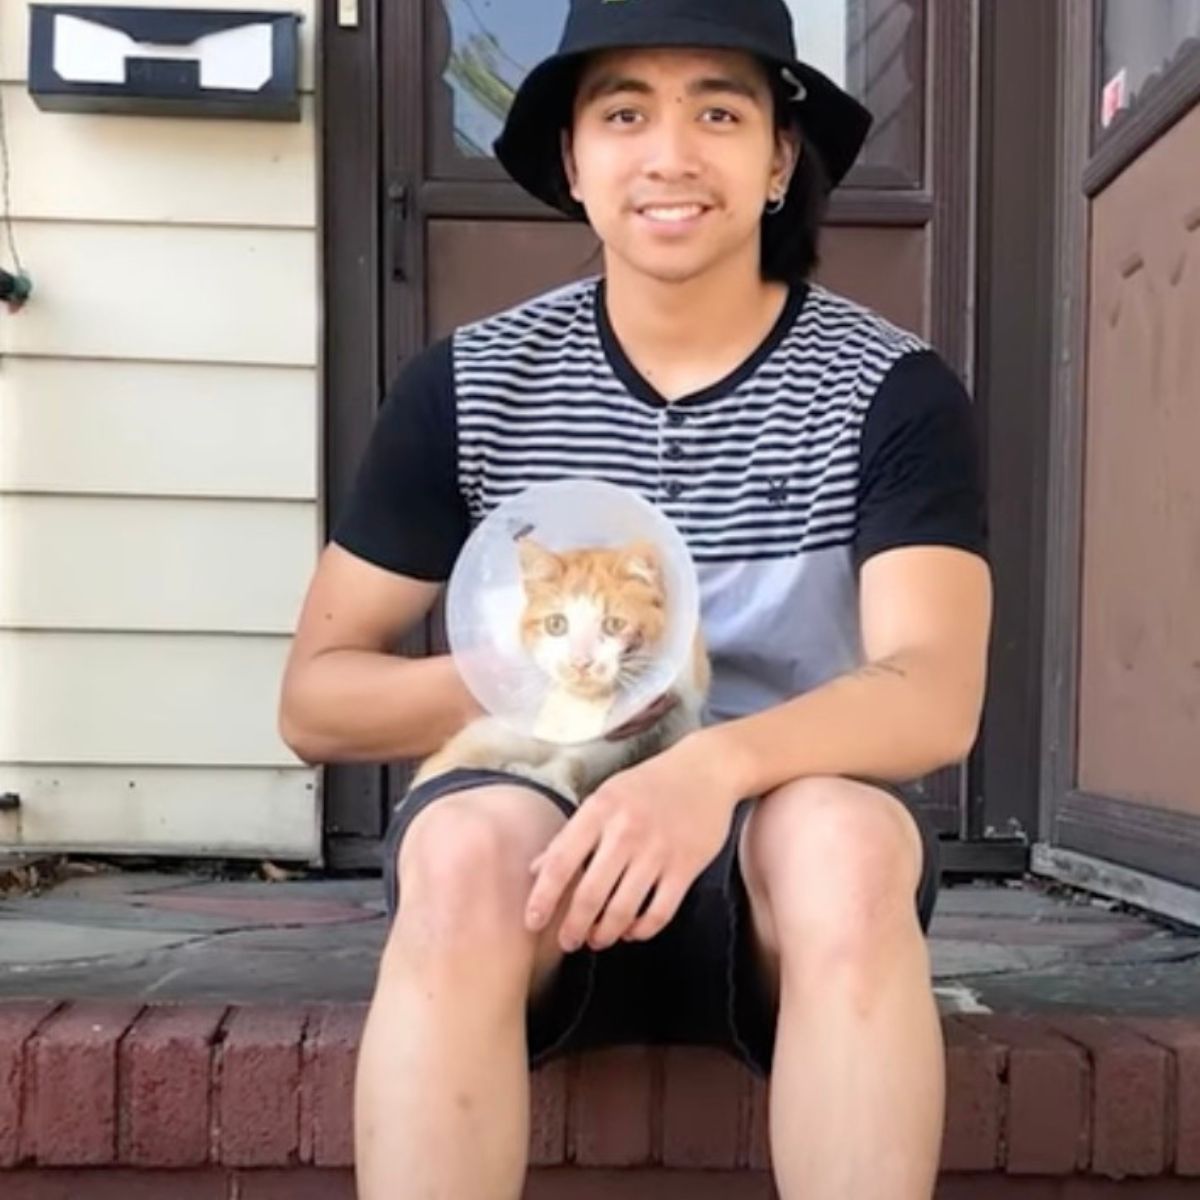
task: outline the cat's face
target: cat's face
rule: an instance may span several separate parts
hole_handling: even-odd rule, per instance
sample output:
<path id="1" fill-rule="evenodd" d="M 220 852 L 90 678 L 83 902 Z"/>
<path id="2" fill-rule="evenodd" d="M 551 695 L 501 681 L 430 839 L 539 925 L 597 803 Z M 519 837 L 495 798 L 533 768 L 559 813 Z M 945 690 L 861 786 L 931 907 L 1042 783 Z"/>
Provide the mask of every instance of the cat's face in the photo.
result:
<path id="1" fill-rule="evenodd" d="M 522 642 L 544 674 L 568 691 L 586 698 L 602 698 L 636 677 L 650 662 L 665 625 L 665 592 L 659 557 L 653 546 L 643 542 L 616 549 L 581 549 L 557 554 L 525 538 L 518 545 L 526 601 L 521 624 Z"/>

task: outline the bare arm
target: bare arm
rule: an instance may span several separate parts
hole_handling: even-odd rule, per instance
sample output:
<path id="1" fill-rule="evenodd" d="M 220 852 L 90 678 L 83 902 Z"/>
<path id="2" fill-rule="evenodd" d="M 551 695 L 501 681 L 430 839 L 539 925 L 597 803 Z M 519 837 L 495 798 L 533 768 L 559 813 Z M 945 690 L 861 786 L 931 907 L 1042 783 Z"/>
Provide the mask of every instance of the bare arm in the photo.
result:
<path id="1" fill-rule="evenodd" d="M 382 570 L 332 543 L 324 550 L 304 603 L 283 680 L 278 723 L 283 740 L 305 763 L 378 762 L 421 757 L 437 749 L 479 711 L 448 656 L 406 660 L 389 652 L 391 647 L 429 613 L 441 586 Z"/>
<path id="2" fill-rule="evenodd" d="M 896 782 L 913 779 L 966 757 L 976 738 L 983 704 L 992 603 L 991 577 L 986 563 L 977 556 L 951 548 L 918 546 L 887 551 L 868 560 L 862 571 L 860 598 L 865 666 L 778 707 L 696 734 L 708 743 L 706 760 L 729 772 L 729 786 L 740 796 L 761 795 L 790 780 L 813 775 L 863 776 Z"/>

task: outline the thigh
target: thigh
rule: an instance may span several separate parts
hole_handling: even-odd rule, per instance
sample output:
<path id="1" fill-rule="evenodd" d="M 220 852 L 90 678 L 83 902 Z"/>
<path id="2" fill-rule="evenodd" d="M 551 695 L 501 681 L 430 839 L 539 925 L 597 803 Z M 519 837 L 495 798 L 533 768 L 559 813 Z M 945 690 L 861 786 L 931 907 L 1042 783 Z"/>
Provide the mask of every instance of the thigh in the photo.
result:
<path id="1" fill-rule="evenodd" d="M 738 852 L 731 885 L 736 926 L 732 992 L 735 1028 L 747 1062 L 764 1075 L 768 1070 L 773 1049 L 779 996 L 780 962 L 768 905 L 760 887 L 755 884 L 752 871 L 747 871 L 747 842 L 753 818 L 752 810 L 740 830 Z M 880 790 L 902 807 L 912 828 L 914 843 L 920 841 L 921 866 L 913 900 L 921 932 L 928 933 L 939 889 L 941 873 L 940 846 L 936 830 L 907 788 L 870 779 L 853 780 Z"/>
<path id="2" fill-rule="evenodd" d="M 513 841 L 515 856 L 531 862 L 575 811 L 573 802 L 547 786 L 503 772 L 480 770 L 458 770 L 427 780 L 413 789 L 394 809 L 384 844 L 384 888 L 389 922 L 394 919 L 401 905 L 406 839 L 444 805 L 463 806 L 499 821 Z M 527 1044 L 532 1064 L 552 1054 L 578 1026 L 592 990 L 594 957 L 588 950 L 564 958 L 557 945 L 557 922 L 539 937 L 527 1013 Z"/>
<path id="3" fill-rule="evenodd" d="M 410 833 L 439 804 L 465 805 L 494 817 L 512 837 L 516 854 L 526 853 L 531 860 L 553 837 L 575 810 L 570 801 L 546 786 L 503 772 L 479 770 L 457 770 L 427 780 L 408 793 L 394 808 L 384 842 L 383 853 L 383 882 L 389 920 L 394 919 L 398 908 L 405 843 Z"/>

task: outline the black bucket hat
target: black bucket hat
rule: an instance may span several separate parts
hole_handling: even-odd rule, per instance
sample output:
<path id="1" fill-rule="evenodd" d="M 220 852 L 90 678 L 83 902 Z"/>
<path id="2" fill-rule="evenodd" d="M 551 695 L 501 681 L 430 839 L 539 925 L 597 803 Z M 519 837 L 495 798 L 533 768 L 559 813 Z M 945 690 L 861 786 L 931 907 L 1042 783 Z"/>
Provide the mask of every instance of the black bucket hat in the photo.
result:
<path id="1" fill-rule="evenodd" d="M 504 128 L 493 149 L 513 179 L 535 197 L 572 217 L 583 218 L 583 208 L 571 197 L 561 156 L 561 131 L 569 125 L 579 71 L 585 57 L 601 50 L 665 47 L 737 50 L 753 54 L 773 72 L 793 100 L 805 141 L 815 147 L 822 160 L 832 189 L 844 178 L 860 152 L 872 123 L 871 112 L 826 76 L 797 58 L 791 13 L 783 0 L 573 0 L 557 53 L 534 68 L 517 91 Z"/>

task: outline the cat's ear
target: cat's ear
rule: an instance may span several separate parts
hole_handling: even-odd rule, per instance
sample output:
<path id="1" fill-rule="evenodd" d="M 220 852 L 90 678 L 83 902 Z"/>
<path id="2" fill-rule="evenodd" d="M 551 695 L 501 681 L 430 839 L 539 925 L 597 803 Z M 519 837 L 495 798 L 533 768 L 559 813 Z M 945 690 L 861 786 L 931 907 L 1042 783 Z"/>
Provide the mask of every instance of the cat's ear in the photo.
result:
<path id="1" fill-rule="evenodd" d="M 543 584 L 552 583 L 561 578 L 564 565 L 560 557 L 527 537 L 521 539 L 517 544 L 521 574 L 526 584 Z"/>
<path id="2" fill-rule="evenodd" d="M 621 559 L 621 573 L 626 578 L 639 581 L 653 587 L 661 586 L 661 565 L 657 548 L 651 542 L 641 541 L 632 544 L 624 550 Z"/>

